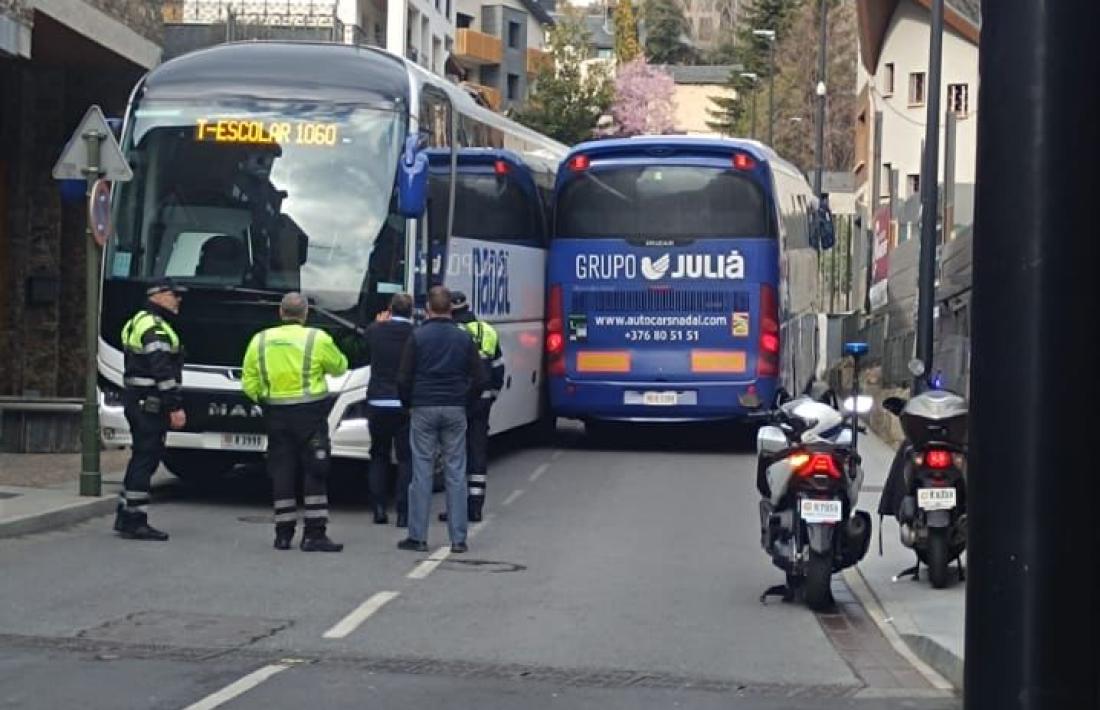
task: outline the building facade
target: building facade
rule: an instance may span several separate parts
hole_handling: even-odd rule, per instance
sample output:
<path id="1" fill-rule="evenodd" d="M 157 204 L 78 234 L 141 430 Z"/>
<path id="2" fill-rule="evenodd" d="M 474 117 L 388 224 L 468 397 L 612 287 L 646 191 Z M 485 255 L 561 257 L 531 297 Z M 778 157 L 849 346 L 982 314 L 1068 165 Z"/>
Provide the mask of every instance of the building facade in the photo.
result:
<path id="1" fill-rule="evenodd" d="M 538 68 L 549 58 L 545 49 L 547 32 L 553 21 L 548 11 L 534 0 L 497 0 L 487 3 L 480 0 L 457 0 L 456 37 L 453 58 L 462 74 L 461 79 L 478 92 L 491 108 L 504 111 L 519 107 L 526 100 Z"/>
<path id="2" fill-rule="evenodd" d="M 84 379 L 85 227 L 82 185 L 73 195 L 51 178 L 51 170 L 69 136 L 91 104 L 99 104 L 108 116 L 121 116 L 133 87 L 142 74 L 161 60 L 161 3 L 155 0 L 0 0 L 0 249 L 0 396 L 21 398 L 82 397 Z"/>
<path id="3" fill-rule="evenodd" d="M 729 77 L 739 66 L 727 65 L 689 66 L 683 65 L 661 66 L 660 68 L 671 75 L 675 83 L 675 128 L 677 132 L 698 135 L 720 135 L 706 124 L 711 118 L 707 110 L 713 107 L 712 98 L 717 96 L 735 98 L 737 94 L 727 84 Z"/>

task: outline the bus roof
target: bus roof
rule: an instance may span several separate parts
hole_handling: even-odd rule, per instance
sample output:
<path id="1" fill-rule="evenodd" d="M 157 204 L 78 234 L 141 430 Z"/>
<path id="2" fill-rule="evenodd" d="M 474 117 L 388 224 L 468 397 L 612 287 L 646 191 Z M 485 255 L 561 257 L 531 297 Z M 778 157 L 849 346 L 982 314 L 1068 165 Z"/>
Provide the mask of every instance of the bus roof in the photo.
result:
<path id="1" fill-rule="evenodd" d="M 783 159 L 770 147 L 753 139 L 678 135 L 647 135 L 640 136 L 589 141 L 574 146 L 566 156 L 566 160 L 581 152 L 589 157 L 619 155 L 624 156 L 646 154 L 655 148 L 668 148 L 701 151 L 743 151 L 759 161 L 766 162 L 773 169 L 786 169 L 800 177 L 804 177 L 797 167 Z M 662 156 L 654 155 L 656 159 Z"/>

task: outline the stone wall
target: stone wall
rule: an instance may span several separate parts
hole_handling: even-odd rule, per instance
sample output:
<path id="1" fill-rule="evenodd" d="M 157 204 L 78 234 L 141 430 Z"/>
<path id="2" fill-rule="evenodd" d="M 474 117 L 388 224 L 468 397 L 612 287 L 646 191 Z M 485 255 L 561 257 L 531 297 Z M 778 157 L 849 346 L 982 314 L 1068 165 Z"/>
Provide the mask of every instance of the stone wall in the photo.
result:
<path id="1" fill-rule="evenodd" d="M 33 15 L 33 11 L 28 4 L 28 0 L 0 0 L 0 14 L 4 14 L 22 21 L 29 25 L 32 21 Z"/>
<path id="2" fill-rule="evenodd" d="M 161 44 L 163 36 L 163 0 L 83 0 L 88 4 L 101 10 L 127 25 L 132 29 L 153 42 Z"/>

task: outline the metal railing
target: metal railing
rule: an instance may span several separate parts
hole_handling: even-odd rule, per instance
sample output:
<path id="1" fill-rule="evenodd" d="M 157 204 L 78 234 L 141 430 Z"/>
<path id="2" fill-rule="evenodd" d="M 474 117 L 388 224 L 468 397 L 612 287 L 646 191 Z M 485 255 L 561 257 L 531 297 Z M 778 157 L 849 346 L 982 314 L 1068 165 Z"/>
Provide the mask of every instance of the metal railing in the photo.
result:
<path id="1" fill-rule="evenodd" d="M 186 24 L 214 24 L 234 21 L 240 24 L 291 27 L 335 27 L 341 24 L 336 16 L 337 4 L 334 0 L 181 0 L 174 3 L 166 3 L 164 7 L 165 21 Z"/>

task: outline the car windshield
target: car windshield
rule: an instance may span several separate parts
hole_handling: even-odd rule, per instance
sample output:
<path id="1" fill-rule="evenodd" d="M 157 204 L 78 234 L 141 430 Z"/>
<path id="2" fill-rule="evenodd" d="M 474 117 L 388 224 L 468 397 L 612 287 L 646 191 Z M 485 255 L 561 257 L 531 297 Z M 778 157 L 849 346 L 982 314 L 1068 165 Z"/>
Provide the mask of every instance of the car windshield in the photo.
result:
<path id="1" fill-rule="evenodd" d="M 301 290 L 321 305 L 337 311 L 360 306 L 364 294 L 391 291 L 403 285 L 403 220 L 392 213 L 394 177 L 404 123 L 398 111 L 311 103 L 240 101 L 213 104 L 147 103 L 136 110 L 126 146 L 135 179 L 119 186 L 116 220 L 118 237 L 108 255 L 106 278 L 146 281 L 164 275 L 198 288 L 251 287 L 282 291 Z"/>

